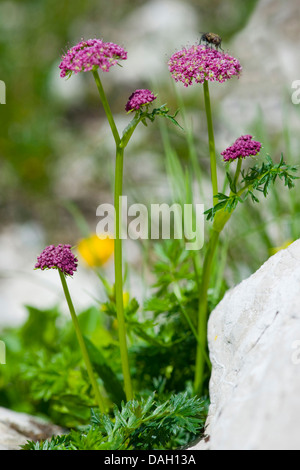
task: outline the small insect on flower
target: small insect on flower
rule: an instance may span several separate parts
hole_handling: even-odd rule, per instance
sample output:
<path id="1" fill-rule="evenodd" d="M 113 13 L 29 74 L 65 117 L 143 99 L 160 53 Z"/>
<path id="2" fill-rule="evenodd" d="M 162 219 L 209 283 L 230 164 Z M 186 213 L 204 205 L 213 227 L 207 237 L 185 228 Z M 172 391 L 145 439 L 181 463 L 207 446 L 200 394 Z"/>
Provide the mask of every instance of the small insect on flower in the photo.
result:
<path id="1" fill-rule="evenodd" d="M 188 49 L 184 48 L 184 49 L 173 54 L 168 62 L 169 71 L 176 82 L 181 81 L 186 88 L 194 83 L 204 83 L 204 81 L 215 81 L 222 83 L 236 76 L 239 77 L 241 73 L 242 69 L 241 65 L 238 60 L 231 56 L 214 48 L 209 48 L 204 45 L 193 45 Z"/>
<path id="2" fill-rule="evenodd" d="M 208 44 L 214 45 L 216 48 L 216 49 L 220 48 L 223 52 L 223 49 L 221 48 L 222 38 L 218 35 L 214 33 L 210 32 L 205 32 L 207 33 L 203 33 L 200 39 L 200 45 L 203 40 L 206 44 L 208 47 Z"/>

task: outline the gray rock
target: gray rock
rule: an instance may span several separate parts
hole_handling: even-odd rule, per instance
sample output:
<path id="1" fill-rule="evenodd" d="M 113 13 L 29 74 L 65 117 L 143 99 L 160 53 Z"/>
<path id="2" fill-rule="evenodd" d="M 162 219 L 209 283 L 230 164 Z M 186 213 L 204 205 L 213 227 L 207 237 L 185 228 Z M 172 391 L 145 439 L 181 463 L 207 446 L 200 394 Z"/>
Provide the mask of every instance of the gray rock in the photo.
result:
<path id="1" fill-rule="evenodd" d="M 272 257 L 254 274 L 229 291 L 210 316 L 208 328 L 209 347 L 212 364 L 212 374 L 210 384 L 211 403 L 206 427 L 207 439 L 195 445 L 192 449 L 217 450 L 300 450 L 300 402 L 299 398 L 300 380 L 300 239 Z"/>
<path id="2" fill-rule="evenodd" d="M 35 441 L 48 439 L 53 435 L 63 434 L 64 430 L 58 426 L 52 424 L 39 418 L 23 413 L 12 411 L 2 407 L 0 407 L 0 450 L 21 450 L 20 446 L 26 444 L 27 440 L 31 440 Z"/>
<path id="3" fill-rule="evenodd" d="M 230 114 L 230 127 L 236 134 L 245 133 L 247 128 L 256 116 L 259 108 L 263 115 L 264 123 L 267 127 L 269 132 L 280 132 L 284 123 L 294 130 L 299 129 L 299 110 L 296 105 L 292 103 L 292 83 L 300 78 L 299 50 L 298 46 L 300 38 L 300 12 L 298 0 L 290 0 L 286 3 L 279 0 L 260 0 L 257 5 L 247 25 L 234 39 L 230 45 L 230 53 L 239 59 L 243 67 L 243 72 L 241 78 L 234 85 L 230 84 L 230 91 L 222 102 L 222 110 L 225 118 Z"/>

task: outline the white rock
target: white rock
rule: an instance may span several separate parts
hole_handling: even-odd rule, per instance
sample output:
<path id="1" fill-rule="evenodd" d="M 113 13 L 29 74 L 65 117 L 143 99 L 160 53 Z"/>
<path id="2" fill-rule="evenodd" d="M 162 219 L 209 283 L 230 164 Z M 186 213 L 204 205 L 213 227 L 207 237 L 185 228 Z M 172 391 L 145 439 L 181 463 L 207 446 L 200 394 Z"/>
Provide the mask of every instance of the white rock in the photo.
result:
<path id="1" fill-rule="evenodd" d="M 126 19 L 122 25 L 126 39 L 126 50 L 128 50 L 128 59 L 124 65 L 122 73 L 116 76 L 116 80 L 126 81 L 131 84 L 139 81 L 149 83 L 159 76 L 161 80 L 169 80 L 170 76 L 167 65 L 170 55 L 174 53 L 176 48 L 180 48 L 189 43 L 193 44 L 199 40 L 198 21 L 198 17 L 195 9 L 186 2 L 179 0 L 150 0 L 134 10 Z"/>
<path id="2" fill-rule="evenodd" d="M 300 239 L 272 257 L 254 274 L 229 291 L 210 316 L 208 328 L 209 347 L 212 364 L 212 374 L 210 384 L 211 403 L 206 431 L 210 441 L 197 443 L 192 449 L 221 450 L 300 450 L 300 402 L 299 398 L 300 380 Z"/>
<path id="3" fill-rule="evenodd" d="M 65 431 L 61 428 L 36 417 L 23 413 L 13 411 L 0 407 L 0 450 L 21 450 L 20 446 L 24 445 L 29 440 L 37 441 L 38 440 L 44 440 L 49 438 L 53 435 L 57 435 L 61 434 Z"/>
<path id="4" fill-rule="evenodd" d="M 298 48 L 300 33 L 299 25 L 300 17 L 299 0 L 292 0 L 285 2 L 278 0 L 260 0 L 257 5 L 246 27 L 237 35 L 229 46 L 229 52 L 240 60 L 243 67 L 243 72 L 240 80 L 230 86 L 230 91 L 222 102 L 222 112 L 225 118 L 230 122 L 230 126 L 237 136 L 241 133 L 246 133 L 247 128 L 255 117 L 260 109 L 263 115 L 264 121 L 270 132 L 281 130 L 284 122 L 294 129 L 299 129 L 299 110 L 296 105 L 292 103 L 292 83 L 296 80 L 300 80 L 300 63 L 297 59 L 299 52 Z"/>

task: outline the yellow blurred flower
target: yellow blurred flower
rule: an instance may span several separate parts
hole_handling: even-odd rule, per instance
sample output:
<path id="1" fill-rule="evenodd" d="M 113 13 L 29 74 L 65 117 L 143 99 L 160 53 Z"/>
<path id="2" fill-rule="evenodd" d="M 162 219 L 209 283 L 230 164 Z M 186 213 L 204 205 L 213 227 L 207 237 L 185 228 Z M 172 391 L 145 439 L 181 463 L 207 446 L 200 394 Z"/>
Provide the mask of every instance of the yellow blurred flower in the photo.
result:
<path id="1" fill-rule="evenodd" d="M 91 267 L 98 267 L 102 266 L 110 259 L 114 252 L 114 239 L 110 238 L 100 239 L 96 234 L 92 234 L 92 235 L 79 241 L 77 248 L 80 255 L 87 265 Z"/>
<path id="2" fill-rule="evenodd" d="M 294 242 L 292 241 L 294 240 L 289 240 L 285 241 L 282 245 L 278 247 L 274 247 L 270 249 L 270 254 L 273 255 L 280 251 L 280 250 L 285 249 Z"/>
<path id="3" fill-rule="evenodd" d="M 129 304 L 130 297 L 128 292 L 123 292 L 123 305 L 125 309 Z"/>

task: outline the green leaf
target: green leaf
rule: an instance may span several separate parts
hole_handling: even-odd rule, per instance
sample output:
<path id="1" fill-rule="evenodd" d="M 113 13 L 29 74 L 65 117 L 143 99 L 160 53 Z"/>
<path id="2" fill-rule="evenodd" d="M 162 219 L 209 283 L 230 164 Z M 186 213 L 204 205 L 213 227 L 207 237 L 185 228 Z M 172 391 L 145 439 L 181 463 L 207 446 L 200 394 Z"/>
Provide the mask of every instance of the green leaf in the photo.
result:
<path id="1" fill-rule="evenodd" d="M 109 365 L 101 352 L 89 339 L 85 337 L 85 341 L 89 356 L 93 366 L 95 370 L 99 376 L 102 380 L 105 388 L 107 392 L 111 397 L 113 402 L 119 406 L 126 398 L 122 385 Z"/>
<path id="2" fill-rule="evenodd" d="M 54 436 L 48 441 L 41 441 L 36 443 L 28 441 L 23 450 L 141 450 L 178 448 L 178 436 L 185 434 L 185 439 L 192 440 L 200 431 L 204 424 L 206 413 L 206 409 L 203 401 L 196 397 L 190 398 L 187 392 L 170 396 L 166 401 L 159 401 L 153 393 L 146 398 L 135 399 L 121 405 L 120 409 L 115 406 L 112 414 L 100 414 L 91 410 L 90 424 L 81 429 L 73 430 L 68 434 L 60 436 Z"/>
<path id="3" fill-rule="evenodd" d="M 271 185 L 275 184 L 278 177 L 283 180 L 285 185 L 291 190 L 294 186 L 294 180 L 300 178 L 292 174 L 298 170 L 297 166 L 290 166 L 285 163 L 283 155 L 282 153 L 279 163 L 275 164 L 269 155 L 266 156 L 266 162 L 263 162 L 261 166 L 256 165 L 248 170 L 246 174 L 243 170 L 241 183 L 245 185 L 238 192 L 233 184 L 231 176 L 227 173 L 227 177 L 229 182 L 232 193 L 229 197 L 219 192 L 217 196 L 219 202 L 213 207 L 204 212 L 207 216 L 207 220 L 212 220 L 214 217 L 217 211 L 224 210 L 231 212 L 236 208 L 239 202 L 243 203 L 247 198 L 249 194 L 252 201 L 258 204 L 259 200 L 254 194 L 253 191 L 258 191 L 263 193 L 264 197 L 268 195 Z"/>
<path id="4" fill-rule="evenodd" d="M 176 119 L 175 119 L 179 111 L 178 109 L 173 115 L 169 114 L 169 110 L 166 106 L 166 104 L 164 104 L 158 108 L 156 108 L 150 113 L 146 111 L 141 110 L 140 115 L 140 119 L 144 119 L 142 120 L 149 119 L 152 123 L 158 115 L 165 118 L 169 120 L 175 125 L 181 129 L 183 130 L 182 126 L 180 126 L 180 125 Z"/>
<path id="5" fill-rule="evenodd" d="M 229 196 L 226 195 L 221 193 L 219 193 L 216 195 L 219 201 L 214 207 L 209 209 L 204 212 L 207 216 L 207 220 L 212 220 L 217 212 L 221 210 L 224 210 L 230 213 L 231 212 L 235 209 L 238 203 L 239 202 L 243 202 L 243 201 L 237 194 L 233 194 Z"/>
<path id="6" fill-rule="evenodd" d="M 120 144 L 119 144 L 121 148 L 125 148 L 127 145 L 134 131 L 141 119 L 137 112 L 134 117 L 130 122 L 123 132 L 123 133 Z"/>
<path id="7" fill-rule="evenodd" d="M 235 185 L 229 172 L 226 172 L 227 180 L 228 178 L 229 186 L 230 188 L 233 193 L 236 193 L 236 185 Z"/>

